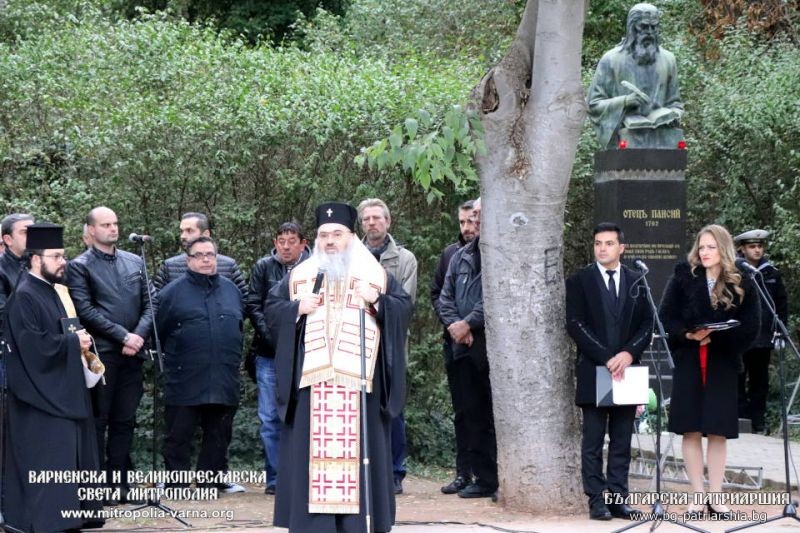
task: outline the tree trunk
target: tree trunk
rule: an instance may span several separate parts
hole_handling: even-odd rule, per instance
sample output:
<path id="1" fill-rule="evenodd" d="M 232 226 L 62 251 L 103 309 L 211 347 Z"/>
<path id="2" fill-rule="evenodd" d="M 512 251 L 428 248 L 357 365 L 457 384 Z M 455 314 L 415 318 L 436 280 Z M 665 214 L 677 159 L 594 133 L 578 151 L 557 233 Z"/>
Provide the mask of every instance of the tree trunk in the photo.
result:
<path id="1" fill-rule="evenodd" d="M 484 305 L 497 437 L 501 503 L 507 507 L 531 512 L 554 511 L 580 499 L 579 423 L 574 402 L 574 362 L 565 330 L 563 255 L 564 216 L 568 184 L 586 110 L 580 74 L 581 42 L 585 12 L 584 0 L 528 0 L 516 38 L 505 58 L 474 88 L 472 101 L 483 121 L 488 155 L 479 159 L 482 197 L 481 241 Z"/>

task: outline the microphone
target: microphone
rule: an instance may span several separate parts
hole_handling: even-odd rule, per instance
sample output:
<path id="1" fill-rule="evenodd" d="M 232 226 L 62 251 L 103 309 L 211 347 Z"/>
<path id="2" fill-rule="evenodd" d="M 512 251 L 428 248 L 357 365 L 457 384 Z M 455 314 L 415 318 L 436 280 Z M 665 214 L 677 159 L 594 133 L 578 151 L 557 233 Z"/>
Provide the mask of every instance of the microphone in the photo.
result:
<path id="1" fill-rule="evenodd" d="M 325 270 L 321 269 L 320 269 L 316 277 L 314 285 L 312 291 L 313 294 L 319 294 L 321 287 L 322 282 L 325 276 Z"/>
<path id="2" fill-rule="evenodd" d="M 649 271 L 649 269 L 645 263 L 640 259 L 635 259 L 634 264 L 639 270 L 643 272 L 643 274 L 647 274 Z"/>
<path id="3" fill-rule="evenodd" d="M 131 233 L 128 238 L 129 242 L 140 244 L 147 243 L 151 243 L 154 239 L 148 235 L 140 235 L 135 233 Z"/>
<path id="4" fill-rule="evenodd" d="M 740 257 L 735 259 L 735 263 L 738 268 L 743 271 L 757 274 L 761 272 L 756 268 L 751 265 L 746 259 Z"/>

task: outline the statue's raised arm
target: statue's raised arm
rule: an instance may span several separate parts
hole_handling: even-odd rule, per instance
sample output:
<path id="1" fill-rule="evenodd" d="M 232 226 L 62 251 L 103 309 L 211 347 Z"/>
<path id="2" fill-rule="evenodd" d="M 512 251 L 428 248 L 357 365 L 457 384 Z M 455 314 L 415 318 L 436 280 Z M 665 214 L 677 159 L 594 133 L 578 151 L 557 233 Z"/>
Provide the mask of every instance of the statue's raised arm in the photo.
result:
<path id="1" fill-rule="evenodd" d="M 684 107 L 680 97 L 676 60 L 673 54 L 659 45 L 659 32 L 660 12 L 655 6 L 645 3 L 639 3 L 632 7 L 628 14 L 625 37 L 620 44 L 605 53 L 598 64 L 588 95 L 589 116 L 594 125 L 599 143 L 603 149 L 617 147 L 622 140 L 629 148 L 676 148 L 678 142 L 683 139 L 683 133 L 679 126 Z"/>

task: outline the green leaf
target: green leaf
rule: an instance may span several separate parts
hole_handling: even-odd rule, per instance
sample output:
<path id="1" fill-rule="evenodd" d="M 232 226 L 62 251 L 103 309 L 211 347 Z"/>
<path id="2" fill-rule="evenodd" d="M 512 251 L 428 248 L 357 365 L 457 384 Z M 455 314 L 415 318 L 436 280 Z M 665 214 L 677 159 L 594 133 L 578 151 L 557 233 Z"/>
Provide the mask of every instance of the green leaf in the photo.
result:
<path id="1" fill-rule="evenodd" d="M 447 142 L 451 144 L 454 142 L 454 137 L 455 139 L 454 133 L 452 128 L 448 126 L 444 126 L 442 129 L 442 134 Z"/>
<path id="2" fill-rule="evenodd" d="M 405 121 L 405 126 L 408 136 L 409 140 L 415 138 L 418 130 L 418 121 L 412 118 L 407 118 Z"/>
<path id="3" fill-rule="evenodd" d="M 427 168 L 421 166 L 416 174 L 416 178 L 420 185 L 422 186 L 423 190 L 429 190 L 431 182 L 431 177 L 429 173 Z"/>
<path id="4" fill-rule="evenodd" d="M 421 109 L 418 112 L 419 119 L 421 124 L 424 128 L 429 128 L 432 123 L 431 115 L 427 110 Z"/>
<path id="5" fill-rule="evenodd" d="M 403 166 L 404 170 L 413 172 L 416 165 L 417 159 L 417 150 L 412 147 L 408 147 L 405 151 L 403 157 Z"/>
<path id="6" fill-rule="evenodd" d="M 444 162 L 448 162 L 452 161 L 455 154 L 456 153 L 454 145 L 450 144 L 447 144 L 444 148 Z"/>
<path id="7" fill-rule="evenodd" d="M 389 143 L 391 147 L 396 148 L 401 146 L 403 142 L 403 134 L 400 126 L 399 125 L 394 128 L 392 133 L 389 137 Z"/>

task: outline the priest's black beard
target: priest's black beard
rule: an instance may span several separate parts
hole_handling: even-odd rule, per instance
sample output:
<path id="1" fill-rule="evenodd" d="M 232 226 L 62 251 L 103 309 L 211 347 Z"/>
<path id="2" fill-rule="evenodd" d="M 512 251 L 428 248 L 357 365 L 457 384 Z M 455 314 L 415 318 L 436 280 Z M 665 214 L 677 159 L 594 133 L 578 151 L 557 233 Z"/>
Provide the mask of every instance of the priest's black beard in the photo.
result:
<path id="1" fill-rule="evenodd" d="M 51 284 L 60 283 L 63 281 L 64 275 L 63 269 L 59 275 L 58 270 L 54 272 L 49 271 L 46 265 L 42 262 L 41 274 L 42 278 Z"/>

